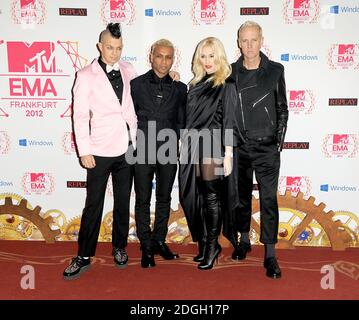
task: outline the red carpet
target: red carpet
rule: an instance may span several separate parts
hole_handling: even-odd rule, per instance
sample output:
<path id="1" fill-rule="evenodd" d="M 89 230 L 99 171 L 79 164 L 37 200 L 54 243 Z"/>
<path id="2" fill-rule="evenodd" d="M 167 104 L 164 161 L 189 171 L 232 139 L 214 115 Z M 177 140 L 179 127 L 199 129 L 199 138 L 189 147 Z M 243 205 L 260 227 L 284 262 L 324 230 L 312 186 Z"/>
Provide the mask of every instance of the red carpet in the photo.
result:
<path id="1" fill-rule="evenodd" d="M 140 266 L 140 253 L 138 244 L 129 244 L 128 251 L 130 258 L 128 269 L 120 270 L 114 267 L 111 252 L 111 243 L 99 243 L 96 257 L 90 270 L 82 274 L 80 279 L 69 281 L 62 280 L 62 272 L 76 251 L 77 242 L 59 242 L 54 244 L 32 241 L 0 241 L 0 299 L 86 299 L 127 299 L 132 300 L 155 299 L 180 299 L 220 300 L 227 299 L 234 300 L 257 299 L 304 299 L 308 300 L 327 299 L 359 299 L 359 249 L 352 248 L 341 252 L 333 251 L 329 248 L 297 248 L 293 250 L 278 250 L 278 258 L 283 274 L 282 280 L 274 280 L 267 278 L 262 264 L 263 246 L 255 246 L 244 262 L 235 262 L 230 259 L 231 249 L 227 247 L 223 250 L 218 264 L 213 270 L 199 271 L 192 259 L 196 252 L 196 245 L 169 245 L 172 249 L 180 254 L 180 259 L 175 261 L 166 261 L 156 256 L 157 267 L 143 270 Z M 24 275 L 19 272 L 24 265 L 31 265 L 35 271 L 35 289 L 22 289 L 20 283 Z M 335 272 L 334 289 L 321 289 L 321 278 L 326 275 L 320 272 L 323 265 L 333 265 Z"/>

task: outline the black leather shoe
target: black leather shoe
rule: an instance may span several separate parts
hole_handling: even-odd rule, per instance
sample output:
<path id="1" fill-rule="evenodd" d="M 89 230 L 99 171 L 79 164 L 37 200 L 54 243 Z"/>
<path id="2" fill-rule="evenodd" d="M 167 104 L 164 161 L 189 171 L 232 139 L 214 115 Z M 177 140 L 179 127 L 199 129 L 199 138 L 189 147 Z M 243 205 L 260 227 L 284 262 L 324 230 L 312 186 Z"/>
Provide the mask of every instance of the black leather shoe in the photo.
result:
<path id="1" fill-rule="evenodd" d="M 73 257 L 72 261 L 68 267 L 64 270 L 63 274 L 64 280 L 71 280 L 79 278 L 81 273 L 89 269 L 91 265 L 91 260 L 90 258 L 86 259 L 78 256 L 74 258 Z"/>
<path id="2" fill-rule="evenodd" d="M 128 265 L 128 256 L 125 250 L 126 249 L 113 248 L 112 254 L 114 257 L 115 266 L 121 269 L 123 269 L 127 267 Z"/>
<path id="3" fill-rule="evenodd" d="M 153 256 L 152 252 L 146 251 L 142 251 L 141 266 L 143 268 L 155 267 L 156 266 L 154 258 L 154 254 Z"/>
<path id="4" fill-rule="evenodd" d="M 180 256 L 176 253 L 173 253 L 170 249 L 165 242 L 159 241 L 154 241 L 153 248 L 153 253 L 155 254 L 159 254 L 163 259 L 168 260 L 178 259 L 179 257 Z"/>
<path id="5" fill-rule="evenodd" d="M 271 258 L 266 258 L 264 262 L 264 266 L 266 269 L 266 276 L 271 278 L 273 279 L 277 279 L 281 278 L 281 270 L 278 263 L 276 258 L 274 257 L 269 257 Z"/>
<path id="6" fill-rule="evenodd" d="M 251 245 L 250 243 L 248 244 L 244 242 L 240 242 L 240 243 L 236 245 L 235 249 L 232 254 L 232 259 L 235 260 L 242 260 L 246 258 L 247 253 L 251 251 Z"/>

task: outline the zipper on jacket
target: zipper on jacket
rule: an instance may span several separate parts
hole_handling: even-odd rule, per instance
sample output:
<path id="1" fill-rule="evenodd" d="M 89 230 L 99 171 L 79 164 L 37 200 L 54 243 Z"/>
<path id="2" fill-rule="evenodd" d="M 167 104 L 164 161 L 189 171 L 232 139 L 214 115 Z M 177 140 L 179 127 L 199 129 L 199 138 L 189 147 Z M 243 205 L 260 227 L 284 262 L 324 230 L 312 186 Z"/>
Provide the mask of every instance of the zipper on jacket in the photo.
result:
<path id="1" fill-rule="evenodd" d="M 264 107 L 265 110 L 270 121 L 272 125 L 273 127 L 274 125 L 274 124 L 269 114 L 269 112 L 267 108 L 268 107 Z"/>
<path id="2" fill-rule="evenodd" d="M 242 91 L 243 91 L 250 88 L 256 87 L 258 85 L 255 85 L 247 87 L 241 89 L 239 92 L 240 105 L 242 117 L 243 127 L 244 130 L 246 130 L 246 128 L 244 118 L 243 106 L 242 101 Z"/>
<path id="3" fill-rule="evenodd" d="M 252 108 L 253 108 L 260 102 L 264 99 L 270 94 L 268 93 L 254 103 L 253 104 Z"/>
<path id="4" fill-rule="evenodd" d="M 246 130 L 245 122 L 244 119 L 244 115 L 242 103 L 242 95 L 240 91 L 239 94 L 240 105 L 242 117 L 243 126 L 243 129 Z"/>

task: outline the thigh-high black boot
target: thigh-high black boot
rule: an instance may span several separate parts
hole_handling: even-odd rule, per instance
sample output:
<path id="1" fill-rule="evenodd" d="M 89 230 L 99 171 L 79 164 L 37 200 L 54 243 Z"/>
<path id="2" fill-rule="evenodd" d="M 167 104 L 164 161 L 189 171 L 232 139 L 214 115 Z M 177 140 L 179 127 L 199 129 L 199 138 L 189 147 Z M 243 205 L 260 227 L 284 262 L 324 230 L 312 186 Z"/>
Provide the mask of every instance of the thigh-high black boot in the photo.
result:
<path id="1" fill-rule="evenodd" d="M 203 181 L 204 188 L 205 192 L 204 196 L 206 207 L 206 211 L 204 216 L 206 225 L 207 233 L 207 247 L 206 245 L 204 260 L 197 267 L 202 270 L 212 269 L 214 262 L 218 257 L 221 251 L 221 247 L 218 242 L 218 237 L 220 233 L 221 229 L 221 211 L 220 192 L 221 180 L 219 179 L 209 181 Z"/>

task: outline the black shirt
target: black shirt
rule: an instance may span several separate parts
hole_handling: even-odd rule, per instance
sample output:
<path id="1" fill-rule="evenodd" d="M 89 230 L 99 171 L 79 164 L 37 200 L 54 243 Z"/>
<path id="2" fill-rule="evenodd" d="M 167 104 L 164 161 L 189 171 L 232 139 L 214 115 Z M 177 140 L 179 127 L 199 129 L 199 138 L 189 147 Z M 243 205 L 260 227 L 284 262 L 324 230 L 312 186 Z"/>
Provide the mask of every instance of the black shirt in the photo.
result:
<path id="1" fill-rule="evenodd" d="M 113 88 L 120 103 L 121 104 L 122 104 L 123 84 L 121 75 L 120 71 L 117 71 L 113 70 L 109 73 L 107 73 L 106 68 L 106 63 L 105 63 L 99 58 L 98 62 L 104 71 L 108 78 Z"/>
<path id="2" fill-rule="evenodd" d="M 150 73 L 150 81 L 151 91 L 153 95 L 153 100 L 160 106 L 163 102 L 167 100 L 170 94 L 172 87 L 171 85 L 173 81 L 171 77 L 168 74 L 162 78 L 159 78 L 153 70 L 151 70 Z"/>
<path id="3" fill-rule="evenodd" d="M 219 99 L 218 102 L 217 108 L 214 115 L 213 116 L 212 121 L 209 126 L 209 129 L 220 129 L 222 128 L 223 118 L 223 110 L 222 99 Z M 212 75 L 210 74 L 206 74 L 201 80 L 200 82 L 204 82 L 208 80 Z M 210 84 L 209 85 L 213 86 L 213 81 L 212 81 L 208 83 Z"/>

